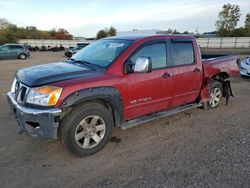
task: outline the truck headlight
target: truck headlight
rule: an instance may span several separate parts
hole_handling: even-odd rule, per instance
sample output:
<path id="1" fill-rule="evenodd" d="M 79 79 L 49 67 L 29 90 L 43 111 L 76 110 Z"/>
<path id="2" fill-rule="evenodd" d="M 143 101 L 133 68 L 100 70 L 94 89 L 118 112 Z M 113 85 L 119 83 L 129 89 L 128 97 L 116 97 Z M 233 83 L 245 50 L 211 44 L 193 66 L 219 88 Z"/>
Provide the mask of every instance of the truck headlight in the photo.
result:
<path id="1" fill-rule="evenodd" d="M 43 87 L 32 88 L 29 92 L 27 97 L 26 102 L 32 104 L 44 106 L 52 106 L 56 104 L 57 103 L 62 91 L 62 88 L 53 86 L 41 86 Z"/>

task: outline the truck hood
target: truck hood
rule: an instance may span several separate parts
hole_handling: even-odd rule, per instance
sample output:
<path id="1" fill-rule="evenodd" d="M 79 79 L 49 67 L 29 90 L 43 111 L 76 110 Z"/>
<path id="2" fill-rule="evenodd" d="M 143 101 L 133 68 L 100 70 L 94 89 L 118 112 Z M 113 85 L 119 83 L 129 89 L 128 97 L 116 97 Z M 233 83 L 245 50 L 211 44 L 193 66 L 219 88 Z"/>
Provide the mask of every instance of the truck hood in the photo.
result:
<path id="1" fill-rule="evenodd" d="M 97 70 L 93 70 L 85 66 L 71 63 L 67 62 L 60 62 L 56 63 L 53 63 L 35 66 L 24 68 L 17 71 L 16 75 L 16 79 L 20 81 L 22 83 L 30 87 L 40 86 L 43 85 L 55 82 L 72 79 L 84 77 L 90 77 L 95 76 L 97 75 L 99 71 Z"/>

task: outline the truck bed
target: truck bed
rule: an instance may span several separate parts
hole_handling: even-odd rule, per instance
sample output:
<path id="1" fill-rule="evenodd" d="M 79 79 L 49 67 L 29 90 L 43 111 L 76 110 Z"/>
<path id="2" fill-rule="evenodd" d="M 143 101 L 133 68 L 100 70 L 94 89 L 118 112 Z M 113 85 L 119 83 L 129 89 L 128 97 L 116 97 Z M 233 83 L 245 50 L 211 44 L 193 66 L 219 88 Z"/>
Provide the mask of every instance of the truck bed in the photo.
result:
<path id="1" fill-rule="evenodd" d="M 229 77 L 234 77 L 238 75 L 239 74 L 238 61 L 239 58 L 237 56 L 231 55 L 220 55 L 206 54 L 202 54 L 202 61 L 204 68 L 205 73 L 205 77 L 210 77 L 210 78 L 219 73 L 223 73 L 227 75 Z"/>
<path id="2" fill-rule="evenodd" d="M 230 55 L 227 54 L 201 54 L 202 60 L 212 59 L 217 58 L 228 56 Z"/>

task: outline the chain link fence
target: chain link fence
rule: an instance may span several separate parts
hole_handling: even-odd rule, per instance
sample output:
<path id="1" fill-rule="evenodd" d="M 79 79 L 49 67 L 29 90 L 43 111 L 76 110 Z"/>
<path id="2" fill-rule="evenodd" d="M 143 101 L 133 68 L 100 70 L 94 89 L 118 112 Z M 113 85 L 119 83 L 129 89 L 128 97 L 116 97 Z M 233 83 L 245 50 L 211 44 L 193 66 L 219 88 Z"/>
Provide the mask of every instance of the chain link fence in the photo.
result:
<path id="1" fill-rule="evenodd" d="M 198 38 L 197 41 L 201 48 L 250 48 L 250 37 L 230 37 L 226 38 Z M 20 39 L 18 42 L 22 44 L 26 44 L 28 45 L 41 47 L 42 46 L 58 46 L 62 45 L 66 48 L 68 48 L 74 46 L 78 43 L 90 43 L 94 41 L 95 40 L 46 40 L 40 39 L 42 40 L 32 39 Z"/>
<path id="2" fill-rule="evenodd" d="M 19 38 L 18 43 L 23 44 L 29 45 L 33 47 L 37 47 L 36 46 L 40 48 L 42 46 L 59 46 L 61 45 L 66 48 L 72 47 L 76 46 L 77 43 L 90 43 L 94 41 L 92 40 L 56 40 L 36 39 L 20 39 Z"/>
<path id="3" fill-rule="evenodd" d="M 224 38 L 198 38 L 197 41 L 201 48 L 250 48 L 250 37 L 228 37 Z"/>

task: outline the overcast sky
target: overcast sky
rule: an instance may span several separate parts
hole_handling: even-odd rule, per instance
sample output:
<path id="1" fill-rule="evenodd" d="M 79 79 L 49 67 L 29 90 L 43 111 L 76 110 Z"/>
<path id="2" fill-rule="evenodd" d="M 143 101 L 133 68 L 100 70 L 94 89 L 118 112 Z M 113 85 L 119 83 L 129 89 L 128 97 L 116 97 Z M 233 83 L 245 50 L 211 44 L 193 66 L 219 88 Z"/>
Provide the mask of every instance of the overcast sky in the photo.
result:
<path id="1" fill-rule="evenodd" d="M 75 36 L 80 36 L 91 37 L 95 36 L 97 31 L 101 29 L 112 25 L 120 31 L 126 31 L 134 29 L 158 29 L 167 30 L 169 27 L 181 31 L 187 30 L 195 33 L 196 27 L 199 32 L 211 31 L 215 30 L 215 22 L 223 4 L 228 3 L 240 5 L 242 15 L 238 26 L 243 26 L 246 13 L 250 11 L 250 0 L 205 0 L 132 0 L 49 0 L 0 0 L 0 16 L 19 26 L 35 26 L 39 29 L 47 30 L 54 28 L 64 28 L 66 29 Z"/>

